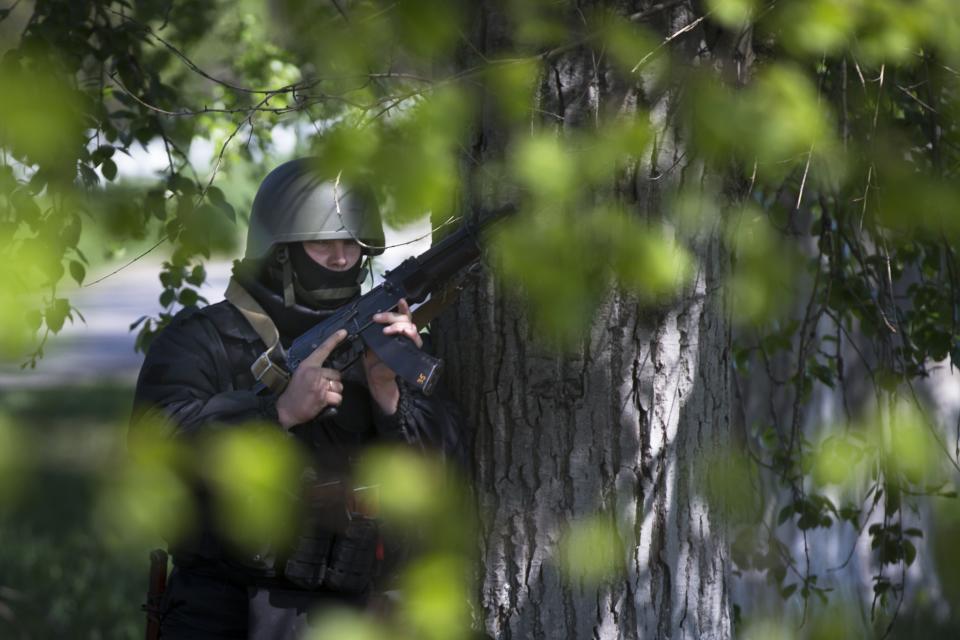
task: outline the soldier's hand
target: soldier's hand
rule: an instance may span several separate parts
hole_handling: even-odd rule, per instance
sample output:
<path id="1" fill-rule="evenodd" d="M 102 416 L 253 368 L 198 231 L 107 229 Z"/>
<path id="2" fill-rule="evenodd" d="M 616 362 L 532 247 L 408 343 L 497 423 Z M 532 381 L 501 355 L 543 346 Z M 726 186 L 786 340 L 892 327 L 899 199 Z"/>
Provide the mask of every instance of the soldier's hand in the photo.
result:
<path id="1" fill-rule="evenodd" d="M 399 393 L 396 383 L 396 374 L 369 348 L 365 353 L 363 362 L 368 385 L 372 396 L 386 414 L 390 415 L 396 411 Z M 423 342 L 412 316 L 409 306 L 405 300 L 401 299 L 395 312 L 382 312 L 373 316 L 373 321 L 385 325 L 382 332 L 387 335 L 403 335 L 411 340 L 418 348 L 422 348 Z"/>
<path id="2" fill-rule="evenodd" d="M 340 372 L 334 369 L 324 368 L 323 364 L 335 348 L 347 335 L 346 330 L 341 330 L 331 336 L 303 361 L 293 374 L 286 388 L 277 400 L 277 411 L 281 425 L 286 428 L 307 422 L 312 419 L 328 406 L 339 406 L 342 401 L 343 388 Z"/>

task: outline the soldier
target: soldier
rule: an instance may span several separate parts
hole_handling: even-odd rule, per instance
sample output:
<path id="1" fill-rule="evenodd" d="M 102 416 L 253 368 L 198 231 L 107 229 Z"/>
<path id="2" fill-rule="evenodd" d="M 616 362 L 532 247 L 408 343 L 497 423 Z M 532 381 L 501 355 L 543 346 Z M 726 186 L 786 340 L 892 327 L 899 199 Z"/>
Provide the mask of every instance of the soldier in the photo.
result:
<path id="1" fill-rule="evenodd" d="M 403 383 L 371 350 L 364 355 L 361 364 L 341 373 L 322 364 L 343 336 L 338 334 L 322 345 L 288 378 L 276 367 L 276 354 L 292 340 L 359 295 L 369 257 L 382 252 L 384 238 L 376 202 L 369 192 L 325 180 L 306 158 L 285 163 L 270 173 L 260 186 L 253 205 L 244 260 L 236 263 L 225 301 L 201 309 L 185 308 L 155 340 L 147 355 L 137 384 L 132 432 L 150 416 L 159 413 L 171 423 L 171 437 L 186 439 L 249 421 L 267 421 L 295 437 L 311 453 L 313 472 L 328 477 L 350 477 L 350 460 L 367 444 L 390 441 L 430 448 L 458 457 L 462 455 L 455 408 L 438 393 L 428 398 Z M 309 518 L 295 548 L 279 553 L 268 549 L 249 558 L 230 549 L 205 512 L 200 533 L 170 549 L 174 566 L 160 610 L 162 638 L 297 638 L 306 626 L 306 612 L 329 602 L 360 606 L 369 598 L 378 548 L 376 526 L 361 518 L 344 531 L 324 527 L 323 519 Z M 420 347 L 423 343 L 405 302 L 398 309 L 375 317 L 387 334 L 404 335 Z M 268 388 L 258 390 L 251 366 Z M 336 407 L 335 417 L 320 417 L 328 407 Z"/>

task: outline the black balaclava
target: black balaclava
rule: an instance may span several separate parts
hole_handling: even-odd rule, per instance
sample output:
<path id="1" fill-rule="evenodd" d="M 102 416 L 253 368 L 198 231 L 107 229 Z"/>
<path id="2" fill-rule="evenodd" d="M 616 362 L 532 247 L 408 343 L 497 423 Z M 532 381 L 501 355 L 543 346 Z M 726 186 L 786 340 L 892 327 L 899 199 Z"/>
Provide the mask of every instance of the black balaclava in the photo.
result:
<path id="1" fill-rule="evenodd" d="M 293 340 L 333 314 L 337 309 L 359 296 L 361 283 L 367 270 L 363 259 L 346 271 L 339 272 L 324 268 L 307 255 L 300 242 L 277 245 L 268 256 L 261 260 L 246 258 L 234 263 L 234 276 L 239 283 L 260 305 L 276 324 L 283 347 L 288 348 Z M 344 372 L 343 401 L 333 421 L 340 429 L 355 434 L 362 434 L 369 431 L 373 422 L 372 410 L 362 371 L 352 368 Z M 319 436 L 328 443 L 329 434 L 318 436 L 316 431 L 300 426 L 297 436 L 309 440 Z"/>
<path id="2" fill-rule="evenodd" d="M 300 242 L 277 245 L 268 256 L 261 260 L 246 258 L 235 263 L 234 274 L 238 281 L 256 300 L 274 321 L 284 343 L 304 333 L 317 323 L 332 314 L 335 310 L 359 296 L 360 285 L 368 273 L 362 257 L 353 267 L 344 271 L 333 271 L 320 265 L 307 255 Z"/>
<path id="3" fill-rule="evenodd" d="M 294 285 L 297 299 L 311 307 L 319 309 L 329 309 L 339 307 L 359 294 L 361 284 L 366 275 L 362 258 L 352 267 L 343 271 L 335 271 L 322 266 L 310 257 L 302 243 L 287 244 L 288 259 L 292 267 Z"/>

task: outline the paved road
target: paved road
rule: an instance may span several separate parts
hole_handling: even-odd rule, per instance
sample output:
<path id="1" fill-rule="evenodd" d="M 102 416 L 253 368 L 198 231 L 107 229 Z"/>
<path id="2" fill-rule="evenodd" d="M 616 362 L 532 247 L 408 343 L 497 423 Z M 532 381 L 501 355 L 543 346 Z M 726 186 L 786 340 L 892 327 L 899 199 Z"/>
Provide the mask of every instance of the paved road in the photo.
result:
<path id="1" fill-rule="evenodd" d="M 129 330 L 129 325 L 144 315 L 155 315 L 159 310 L 158 295 L 163 290 L 158 278 L 159 260 L 140 262 L 97 284 L 67 294 L 74 305 L 79 308 L 86 320 L 67 324 L 58 336 L 51 336 L 45 355 L 35 370 L 21 370 L 18 363 L 0 363 L 0 389 L 98 383 L 107 381 L 133 384 L 144 357 L 134 351 L 135 333 Z M 228 281 L 231 263 L 224 260 L 207 264 L 208 281 L 200 293 L 211 303 L 221 300 Z M 410 255 L 420 253 L 430 247 L 429 237 L 391 249 L 378 259 L 375 271 L 388 270 Z M 429 232 L 429 225 L 419 223 L 400 231 L 387 230 L 387 245 L 409 242 Z M 99 275 L 92 274 L 91 282 Z"/>
<path id="2" fill-rule="evenodd" d="M 59 335 L 51 336 L 45 355 L 34 370 L 20 370 L 18 363 L 0 364 L 0 388 L 47 386 L 101 382 L 107 381 L 133 383 L 143 359 L 142 355 L 134 351 L 135 332 L 130 331 L 129 326 L 141 316 L 159 312 L 158 296 L 162 289 L 158 276 L 160 267 L 158 262 L 143 262 L 135 265 L 95 285 L 66 294 L 86 319 L 85 323 L 78 319 L 72 324 L 68 322 Z M 224 261 L 207 264 L 208 284 L 200 291 L 211 303 L 220 300 L 228 279 L 230 264 Z"/>

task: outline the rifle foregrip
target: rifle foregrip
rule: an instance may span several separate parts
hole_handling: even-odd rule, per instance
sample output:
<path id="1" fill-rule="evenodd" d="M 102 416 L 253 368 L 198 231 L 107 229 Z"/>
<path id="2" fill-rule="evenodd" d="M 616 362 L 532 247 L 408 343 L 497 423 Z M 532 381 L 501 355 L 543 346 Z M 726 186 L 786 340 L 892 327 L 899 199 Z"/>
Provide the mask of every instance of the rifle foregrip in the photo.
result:
<path id="1" fill-rule="evenodd" d="M 443 365 L 441 360 L 421 351 L 410 339 L 401 335 L 391 336 L 383 335 L 381 325 L 376 325 L 360 335 L 367 347 L 373 350 L 382 361 L 400 377 L 426 395 L 432 393 L 438 381 Z"/>

